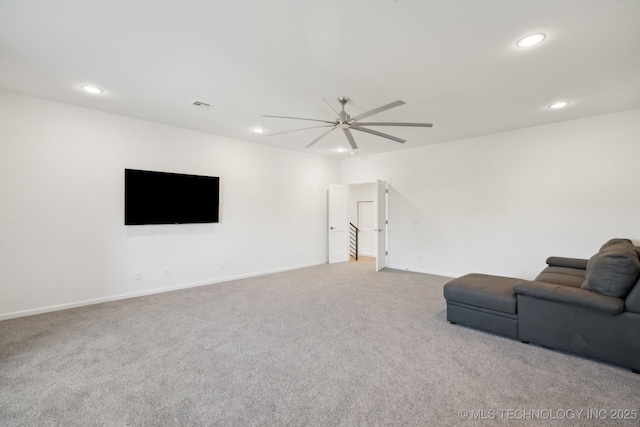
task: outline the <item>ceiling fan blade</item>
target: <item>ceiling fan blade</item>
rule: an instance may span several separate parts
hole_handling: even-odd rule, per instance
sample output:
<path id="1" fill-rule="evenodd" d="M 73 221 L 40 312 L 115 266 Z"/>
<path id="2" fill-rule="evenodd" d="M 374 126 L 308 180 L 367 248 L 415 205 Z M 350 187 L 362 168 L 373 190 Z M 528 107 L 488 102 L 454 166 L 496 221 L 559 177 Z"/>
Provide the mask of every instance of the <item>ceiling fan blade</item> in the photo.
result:
<path id="1" fill-rule="evenodd" d="M 344 128 L 342 129 L 350 144 L 353 150 L 357 149 L 358 148 L 356 144 L 355 140 L 349 129 L 350 128 Z"/>
<path id="2" fill-rule="evenodd" d="M 296 117 L 282 116 L 266 115 L 261 116 L 263 117 L 276 118 L 293 119 L 300 120 L 315 121 L 335 125 L 336 123 L 335 121 L 331 121 L 315 119 L 305 118 Z"/>
<path id="3" fill-rule="evenodd" d="M 273 136 L 285 134 L 304 130 L 318 128 L 329 127 L 334 126 L 336 126 L 332 124 L 330 125 L 322 125 L 309 127 L 286 131 L 276 133 L 272 133 L 265 135 L 268 136 Z"/>
<path id="4" fill-rule="evenodd" d="M 339 117 L 339 112 L 334 109 L 325 99 L 321 97 L 317 97 L 318 100 L 325 109 L 330 112 L 337 118 Z"/>
<path id="5" fill-rule="evenodd" d="M 352 125 L 357 126 L 396 126 L 419 127 L 431 127 L 434 125 L 431 123 L 416 123 L 394 122 L 353 122 Z"/>
<path id="6" fill-rule="evenodd" d="M 361 114 L 351 118 L 351 121 L 357 121 L 361 119 L 387 110 L 405 104 L 405 102 L 401 100 L 399 100 L 382 106 L 372 110 L 370 110 Z"/>
<path id="7" fill-rule="evenodd" d="M 307 149 L 316 143 L 336 128 L 337 126 L 332 127 L 332 128 L 325 132 L 321 135 L 306 146 Z"/>
<path id="8" fill-rule="evenodd" d="M 383 133 L 369 129 L 356 126 L 352 125 L 351 128 L 352 129 L 368 133 L 385 138 L 393 140 L 397 142 L 403 143 L 407 141 L 406 140 Z"/>

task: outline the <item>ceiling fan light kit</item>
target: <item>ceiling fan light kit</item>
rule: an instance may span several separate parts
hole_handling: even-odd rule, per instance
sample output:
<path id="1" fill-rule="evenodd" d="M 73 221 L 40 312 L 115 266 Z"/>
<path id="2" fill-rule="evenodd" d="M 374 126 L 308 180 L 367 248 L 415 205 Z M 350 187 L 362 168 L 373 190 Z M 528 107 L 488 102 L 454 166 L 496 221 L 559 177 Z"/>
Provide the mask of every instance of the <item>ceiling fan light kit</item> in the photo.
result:
<path id="1" fill-rule="evenodd" d="M 345 105 L 351 100 L 347 97 L 341 97 L 337 99 L 341 106 L 341 110 L 338 112 L 327 102 L 322 98 L 318 98 L 325 108 L 327 106 L 329 111 L 336 116 L 333 121 L 317 119 L 296 117 L 265 115 L 262 117 L 301 120 L 320 122 L 325 124 L 282 132 L 271 134 L 267 136 L 279 135 L 308 129 L 319 128 L 330 128 L 306 146 L 308 148 L 312 146 L 333 131 L 338 128 L 342 130 L 352 149 L 356 150 L 358 147 L 351 131 L 354 130 L 370 134 L 392 140 L 401 143 L 407 142 L 406 140 L 381 132 L 367 128 L 370 126 L 394 126 L 417 127 L 433 127 L 431 123 L 388 122 L 360 122 L 360 120 L 373 115 L 405 104 L 402 100 L 395 101 L 352 117 L 345 110 Z"/>

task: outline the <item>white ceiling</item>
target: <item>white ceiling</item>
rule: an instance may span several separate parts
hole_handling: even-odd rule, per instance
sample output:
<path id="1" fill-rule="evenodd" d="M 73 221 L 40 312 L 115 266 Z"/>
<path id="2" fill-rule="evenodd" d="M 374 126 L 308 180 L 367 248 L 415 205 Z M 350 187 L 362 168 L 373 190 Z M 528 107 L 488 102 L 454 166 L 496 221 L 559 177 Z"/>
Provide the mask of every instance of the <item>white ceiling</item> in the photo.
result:
<path id="1" fill-rule="evenodd" d="M 434 122 L 434 128 L 376 128 L 408 140 L 405 144 L 354 131 L 359 156 L 640 107 L 640 0 L 237 0 L 233 1 L 203 0 L 160 1 L 156 0 L 0 0 L 0 89 L 220 135 L 338 158 L 350 155 L 333 151 L 338 147 L 350 148 L 344 135 L 337 130 L 311 148 L 304 147 L 326 130 L 313 129 L 271 137 L 250 132 L 258 125 L 273 133 L 315 125 L 311 122 L 266 118 L 263 114 L 333 119 L 316 98 L 323 97 L 338 109 L 337 97 L 350 96 L 347 112 L 353 116 L 401 98 L 408 104 L 367 118 L 372 121 Z M 548 35 L 543 43 L 527 50 L 514 46 L 520 37 L 539 31 Z M 93 84 L 105 89 L 102 95 L 89 95 L 78 88 L 83 84 Z M 551 110 L 547 106 L 558 99 L 572 102 L 563 110 Z M 196 99 L 214 105 L 204 112 L 188 105 Z"/>

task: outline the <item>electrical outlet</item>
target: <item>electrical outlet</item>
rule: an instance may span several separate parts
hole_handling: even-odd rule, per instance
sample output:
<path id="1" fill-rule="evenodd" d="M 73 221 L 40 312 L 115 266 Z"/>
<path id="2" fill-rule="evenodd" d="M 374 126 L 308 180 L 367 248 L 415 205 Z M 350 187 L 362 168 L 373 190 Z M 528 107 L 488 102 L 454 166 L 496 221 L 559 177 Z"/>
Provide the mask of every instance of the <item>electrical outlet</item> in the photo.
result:
<path id="1" fill-rule="evenodd" d="M 167 269 L 165 271 L 165 277 L 170 277 L 170 271 L 171 270 Z"/>
<path id="2" fill-rule="evenodd" d="M 225 261 L 222 261 L 220 265 L 220 268 L 223 269 L 227 266 L 226 265 Z"/>
<path id="3" fill-rule="evenodd" d="M 140 281 L 141 279 L 141 274 L 142 273 L 138 272 L 136 274 L 136 281 Z"/>

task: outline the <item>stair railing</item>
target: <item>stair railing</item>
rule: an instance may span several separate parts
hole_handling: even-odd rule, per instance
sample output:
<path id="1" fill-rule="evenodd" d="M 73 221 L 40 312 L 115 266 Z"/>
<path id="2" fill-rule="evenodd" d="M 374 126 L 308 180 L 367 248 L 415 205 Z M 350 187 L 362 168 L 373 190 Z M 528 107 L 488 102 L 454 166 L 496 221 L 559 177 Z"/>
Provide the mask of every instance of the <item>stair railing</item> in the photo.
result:
<path id="1" fill-rule="evenodd" d="M 350 256 L 353 257 L 357 262 L 358 258 L 358 238 L 359 230 L 354 224 L 350 223 L 349 240 L 349 244 Z"/>

